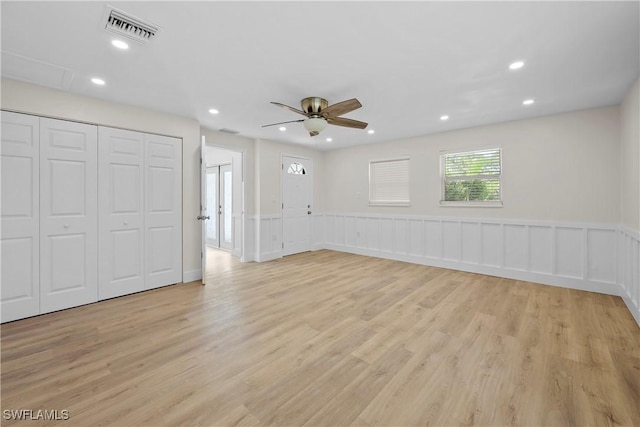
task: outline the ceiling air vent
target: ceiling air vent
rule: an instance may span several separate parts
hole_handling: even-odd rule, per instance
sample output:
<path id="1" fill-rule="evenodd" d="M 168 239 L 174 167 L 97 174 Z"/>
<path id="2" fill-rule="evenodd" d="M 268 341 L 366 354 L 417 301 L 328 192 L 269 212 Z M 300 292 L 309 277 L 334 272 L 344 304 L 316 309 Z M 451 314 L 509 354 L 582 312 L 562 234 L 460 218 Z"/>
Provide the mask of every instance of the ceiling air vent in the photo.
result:
<path id="1" fill-rule="evenodd" d="M 150 23 L 141 20 L 116 9 L 109 8 L 105 28 L 107 30 L 136 41 L 143 43 L 147 43 L 159 31 L 158 27 Z"/>

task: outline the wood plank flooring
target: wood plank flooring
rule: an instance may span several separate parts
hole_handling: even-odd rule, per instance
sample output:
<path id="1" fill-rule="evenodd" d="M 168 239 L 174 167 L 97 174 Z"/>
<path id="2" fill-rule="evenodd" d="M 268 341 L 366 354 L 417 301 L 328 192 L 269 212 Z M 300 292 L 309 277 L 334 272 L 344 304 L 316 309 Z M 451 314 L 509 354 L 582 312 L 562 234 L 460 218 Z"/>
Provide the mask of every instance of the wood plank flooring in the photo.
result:
<path id="1" fill-rule="evenodd" d="M 1 386 L 3 425 L 144 426 L 200 425 L 205 426 L 350 426 L 472 426 L 543 426 L 640 425 L 640 331 L 620 298 L 480 275 L 328 251 L 295 255 L 267 263 L 240 263 L 225 254 L 216 254 L 203 286 L 197 283 L 168 287 L 2 325 Z M 7 420 L 7 410 L 41 410 L 67 410 L 70 420 Z"/>

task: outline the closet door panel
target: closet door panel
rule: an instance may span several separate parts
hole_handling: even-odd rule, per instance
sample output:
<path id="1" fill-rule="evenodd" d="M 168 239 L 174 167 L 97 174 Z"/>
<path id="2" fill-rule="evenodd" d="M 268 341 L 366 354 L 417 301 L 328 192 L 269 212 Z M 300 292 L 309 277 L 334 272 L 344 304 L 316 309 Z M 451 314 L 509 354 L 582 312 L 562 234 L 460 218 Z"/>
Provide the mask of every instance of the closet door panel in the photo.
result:
<path id="1" fill-rule="evenodd" d="M 97 128 L 91 125 L 40 118 L 40 200 L 41 204 L 40 219 L 40 282 L 41 314 L 97 301 Z"/>
<path id="2" fill-rule="evenodd" d="M 99 293 L 99 300 L 137 292 L 144 290 L 144 171 L 143 167 L 144 157 L 144 134 L 130 131 L 100 127 L 99 132 Z"/>
<path id="3" fill-rule="evenodd" d="M 39 287 L 39 117 L 7 112 L 1 112 L 2 128 L 0 147 L 0 177 L 1 187 L 0 226 L 2 231 L 0 239 L 1 267 L 0 271 L 1 291 L 0 295 L 1 313 L 1 321 L 5 322 L 36 315 L 40 312 Z"/>
<path id="4" fill-rule="evenodd" d="M 182 167 L 181 139 L 146 134 L 145 139 L 145 214 L 146 248 L 146 289 L 182 282 L 182 198 L 181 194 L 182 182 Z"/>

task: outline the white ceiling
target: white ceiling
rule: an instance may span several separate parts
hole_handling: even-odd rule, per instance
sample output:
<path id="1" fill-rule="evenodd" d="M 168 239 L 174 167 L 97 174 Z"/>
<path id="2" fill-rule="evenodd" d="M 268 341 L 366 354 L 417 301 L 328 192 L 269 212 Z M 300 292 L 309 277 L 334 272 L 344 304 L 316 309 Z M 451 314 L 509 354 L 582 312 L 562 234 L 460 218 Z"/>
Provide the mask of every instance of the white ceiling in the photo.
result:
<path id="1" fill-rule="evenodd" d="M 131 42 L 129 51 L 119 51 L 110 45 L 113 34 L 104 30 L 106 2 L 24 2 L 1 1 L 2 75 L 80 94 L 196 118 L 203 126 L 215 129 L 230 128 L 244 136 L 304 144 L 324 150 L 371 142 L 380 142 L 450 130 L 620 103 L 639 74 L 640 39 L 639 30 L 640 2 L 330 2 L 195 2 L 177 1 L 111 2 L 116 8 L 162 27 L 160 33 L 146 45 Z M 376 133 L 331 126 L 312 139 L 300 123 L 289 124 L 286 133 L 276 127 L 260 128 L 264 124 L 298 119 L 302 117 L 268 103 L 274 100 L 300 109 L 299 101 L 306 96 L 324 96 L 331 104 L 356 96 L 364 107 L 344 116 L 367 122 Z M 101 88 L 89 82 L 91 77 L 100 76 L 108 83 Z M 524 59 L 524 68 L 510 72 L 509 63 Z M 521 106 L 528 97 L 537 101 L 529 107 Z M 211 107 L 221 111 L 216 117 L 207 112 Z M 451 116 L 445 123 L 438 118 L 444 114 Z"/>

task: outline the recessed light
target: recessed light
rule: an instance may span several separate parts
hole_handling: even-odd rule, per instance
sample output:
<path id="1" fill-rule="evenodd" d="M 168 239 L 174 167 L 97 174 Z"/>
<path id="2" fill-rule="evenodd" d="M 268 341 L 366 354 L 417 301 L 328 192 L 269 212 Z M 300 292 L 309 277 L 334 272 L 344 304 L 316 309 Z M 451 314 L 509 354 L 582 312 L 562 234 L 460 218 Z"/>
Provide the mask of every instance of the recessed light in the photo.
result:
<path id="1" fill-rule="evenodd" d="M 209 113 L 215 115 L 219 114 L 219 111 L 216 109 L 209 109 Z"/>
<path id="2" fill-rule="evenodd" d="M 368 129 L 368 134 L 374 134 L 375 132 L 375 130 L 371 129 L 369 131 Z"/>
<path id="3" fill-rule="evenodd" d="M 129 45 L 125 42 L 121 40 L 115 39 L 113 39 L 111 43 L 115 47 L 122 50 L 127 50 L 129 47 Z"/>
<path id="4" fill-rule="evenodd" d="M 330 138 L 326 138 L 326 142 L 332 142 L 333 140 L 333 139 L 329 137 Z"/>
<path id="5" fill-rule="evenodd" d="M 96 85 L 104 85 L 107 83 L 104 80 L 96 77 L 92 78 L 91 77 L 91 82 L 95 84 Z"/>
<path id="6" fill-rule="evenodd" d="M 284 130 L 285 132 L 287 128 L 285 126 L 281 126 L 280 128 L 279 126 L 279 130 L 284 132 Z"/>
<path id="7" fill-rule="evenodd" d="M 444 115 L 440 117 L 441 122 L 442 121 L 445 121 L 449 119 L 449 116 L 448 115 Z"/>
<path id="8" fill-rule="evenodd" d="M 509 69 L 514 70 L 516 70 L 521 68 L 524 66 L 524 62 L 522 61 L 518 61 L 514 62 L 509 65 Z"/>
<path id="9" fill-rule="evenodd" d="M 523 105 L 530 105 L 534 104 L 535 100 L 533 99 L 527 99 L 522 102 Z"/>

